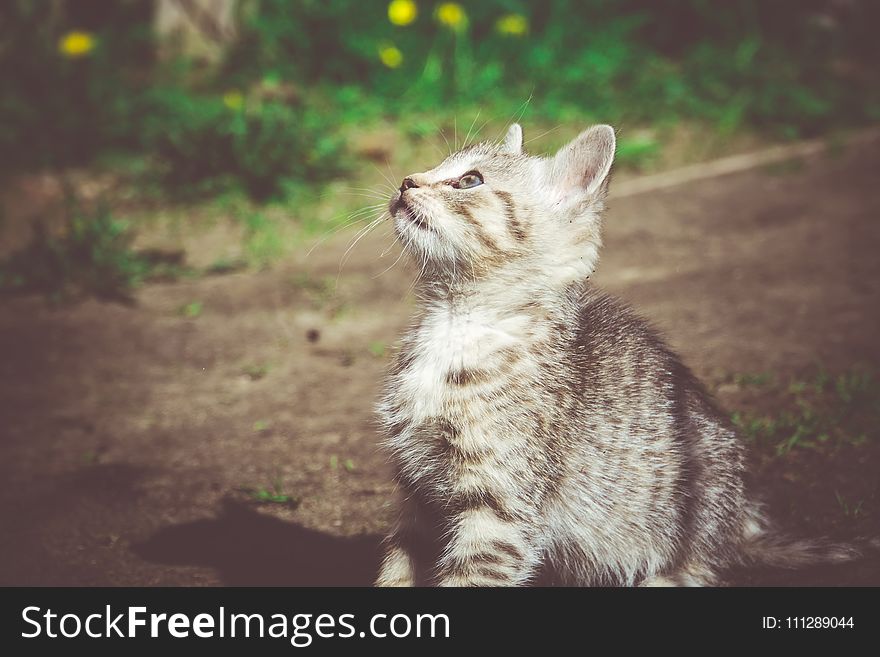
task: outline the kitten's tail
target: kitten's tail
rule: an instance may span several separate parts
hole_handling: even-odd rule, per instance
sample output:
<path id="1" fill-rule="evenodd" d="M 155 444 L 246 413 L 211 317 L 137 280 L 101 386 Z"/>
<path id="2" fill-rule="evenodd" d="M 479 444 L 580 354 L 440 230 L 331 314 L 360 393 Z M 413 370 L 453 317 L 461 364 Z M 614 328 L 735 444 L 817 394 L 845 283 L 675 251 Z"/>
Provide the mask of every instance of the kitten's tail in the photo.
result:
<path id="1" fill-rule="evenodd" d="M 810 539 L 794 538 L 778 532 L 773 528 L 758 504 L 754 504 L 750 510 L 744 526 L 744 534 L 740 549 L 740 556 L 743 563 L 750 566 L 758 565 L 794 569 L 820 564 L 840 564 L 858 559 L 873 551 L 880 550 L 880 538 L 856 539 L 850 542 L 834 542 L 824 538 Z"/>

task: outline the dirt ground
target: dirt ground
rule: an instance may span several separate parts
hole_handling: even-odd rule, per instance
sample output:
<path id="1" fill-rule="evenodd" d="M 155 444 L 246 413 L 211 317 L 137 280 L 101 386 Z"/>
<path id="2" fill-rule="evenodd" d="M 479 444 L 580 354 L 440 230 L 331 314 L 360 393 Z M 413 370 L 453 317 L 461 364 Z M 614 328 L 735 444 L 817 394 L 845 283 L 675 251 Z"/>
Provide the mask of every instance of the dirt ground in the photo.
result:
<path id="1" fill-rule="evenodd" d="M 36 296 L 0 299 L 0 519 L 0 585 L 367 585 L 375 575 L 379 539 L 392 515 L 390 470 L 378 446 L 371 412 L 384 367 L 412 308 L 410 268 L 401 264 L 382 274 L 398 251 L 379 257 L 389 240 L 381 229 L 360 242 L 340 272 L 340 261 L 353 233 L 343 234 L 268 271 L 237 273 L 142 287 L 133 306 L 89 301 L 55 308 Z M 736 373 L 769 372 L 780 378 L 801 376 L 818 364 L 832 371 L 880 364 L 880 260 L 879 142 L 787 166 L 756 170 L 655 193 L 614 199 L 606 224 L 606 243 L 597 283 L 627 300 L 654 323 L 729 409 L 773 407 L 776 393 L 747 390 L 730 382 Z M 755 456 L 756 488 L 765 492 L 780 522 L 803 534 L 880 534 L 880 447 L 876 431 L 863 446 L 834 451 L 793 450 L 784 457 Z M 880 584 L 880 562 L 870 558 L 850 566 L 793 573 L 745 572 L 731 575 L 738 584 Z M 840 511 L 842 496 L 861 502 L 857 514 Z M 202 305 L 188 315 L 179 310 L 195 301 Z"/>

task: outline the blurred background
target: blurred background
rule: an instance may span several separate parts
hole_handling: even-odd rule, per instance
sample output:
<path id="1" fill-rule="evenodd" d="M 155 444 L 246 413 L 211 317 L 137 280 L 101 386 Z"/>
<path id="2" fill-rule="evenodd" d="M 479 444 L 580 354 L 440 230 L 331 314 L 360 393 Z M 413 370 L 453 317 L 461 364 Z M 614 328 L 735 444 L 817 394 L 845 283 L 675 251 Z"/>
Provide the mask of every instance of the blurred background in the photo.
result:
<path id="1" fill-rule="evenodd" d="M 599 282 L 632 303 L 660 327 L 727 408 L 752 449 L 756 478 L 782 521 L 800 533 L 880 534 L 877 246 L 877 123 L 880 118 L 880 4 L 867 0 L 633 0 L 432 2 L 427 0 L 89 0 L 13 1 L 0 8 L 0 442 L 1 584 L 364 584 L 372 580 L 377 540 L 391 519 L 392 485 L 370 415 L 378 383 L 412 307 L 412 278 L 381 212 L 404 174 L 427 169 L 465 142 L 499 138 L 514 119 L 524 125 L 528 150 L 549 153 L 593 122 L 614 124 L 620 145 Z M 877 563 L 852 570 L 766 580 L 777 583 L 878 583 Z M 712 176 L 713 161 L 739 155 L 734 176 Z"/>

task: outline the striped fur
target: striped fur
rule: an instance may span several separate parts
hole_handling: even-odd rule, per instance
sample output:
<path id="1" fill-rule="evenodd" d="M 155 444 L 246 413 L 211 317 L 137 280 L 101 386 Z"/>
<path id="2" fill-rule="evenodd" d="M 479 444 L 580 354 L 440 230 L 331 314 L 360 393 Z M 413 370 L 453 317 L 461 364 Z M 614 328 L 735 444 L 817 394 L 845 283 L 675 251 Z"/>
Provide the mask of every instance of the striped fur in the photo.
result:
<path id="1" fill-rule="evenodd" d="M 743 486 L 744 452 L 727 420 L 691 373 L 640 318 L 588 283 L 600 250 L 601 217 L 614 148 L 614 132 L 605 125 L 589 130 L 550 159 L 523 154 L 521 129 L 514 125 L 503 145 L 479 144 L 456 153 L 430 172 L 412 175 L 390 202 L 396 233 L 419 267 L 419 310 L 401 343 L 396 363 L 389 373 L 379 411 L 402 500 L 401 517 L 389 537 L 378 585 L 525 585 L 550 571 L 553 581 L 579 585 L 714 585 L 724 567 L 764 551 L 783 561 L 785 550 L 762 537 L 768 536 L 759 508 L 748 500 Z M 468 189 L 455 187 L 462 174 L 477 171 L 484 183 Z"/>

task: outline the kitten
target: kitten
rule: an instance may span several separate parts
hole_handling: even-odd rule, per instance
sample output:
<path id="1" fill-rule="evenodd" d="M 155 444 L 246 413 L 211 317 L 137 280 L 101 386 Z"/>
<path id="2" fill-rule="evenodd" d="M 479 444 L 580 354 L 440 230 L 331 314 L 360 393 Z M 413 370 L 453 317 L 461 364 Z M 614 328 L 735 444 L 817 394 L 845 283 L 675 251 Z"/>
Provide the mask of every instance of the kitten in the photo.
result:
<path id="1" fill-rule="evenodd" d="M 549 159 L 523 153 L 521 127 L 513 124 L 502 144 L 482 143 L 460 150 L 432 170 L 406 177 L 389 205 L 397 237 L 421 268 L 417 289 L 421 304 L 389 374 L 379 412 L 403 501 L 399 520 L 390 535 L 377 585 L 524 585 L 550 569 L 556 582 L 578 585 L 713 585 L 725 567 L 752 560 L 785 565 L 852 556 L 848 548 L 805 542 L 781 542 L 770 533 L 759 506 L 745 494 L 743 449 L 729 422 L 691 373 L 640 318 L 589 283 L 601 243 L 601 220 L 615 149 L 614 129 L 603 124 L 587 130 Z"/>

